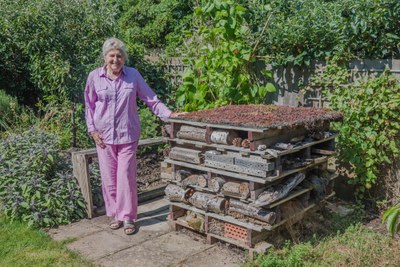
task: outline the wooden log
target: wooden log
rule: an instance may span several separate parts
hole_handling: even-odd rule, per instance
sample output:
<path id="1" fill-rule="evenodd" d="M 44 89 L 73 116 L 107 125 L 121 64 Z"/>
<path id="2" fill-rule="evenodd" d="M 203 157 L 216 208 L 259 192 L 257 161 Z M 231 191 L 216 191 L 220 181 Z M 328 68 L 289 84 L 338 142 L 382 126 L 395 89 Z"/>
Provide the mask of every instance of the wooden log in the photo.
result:
<path id="1" fill-rule="evenodd" d="M 186 125 L 182 125 L 177 133 L 177 137 L 183 139 L 193 140 L 198 141 L 206 142 L 207 137 L 206 136 L 206 129 L 204 128 L 195 127 Z"/>
<path id="2" fill-rule="evenodd" d="M 194 174 L 191 175 L 184 179 L 181 183 L 181 186 L 184 190 L 185 189 L 189 186 L 197 186 L 198 184 L 198 175 Z"/>
<path id="3" fill-rule="evenodd" d="M 296 174 L 291 176 L 283 182 L 269 188 L 260 194 L 255 202 L 256 205 L 267 205 L 272 203 L 287 196 L 289 192 L 293 190 L 296 186 L 302 182 L 305 178 L 306 177 L 304 173 L 298 173 Z"/>
<path id="4" fill-rule="evenodd" d="M 214 192 L 219 192 L 224 184 L 226 183 L 226 180 L 224 178 L 218 177 L 212 177 L 209 185 L 209 189 L 213 191 Z"/>
<path id="5" fill-rule="evenodd" d="M 197 182 L 198 186 L 203 187 L 201 188 L 206 188 L 208 183 L 207 180 L 208 182 L 208 175 L 206 174 L 201 174 L 197 176 Z"/>
<path id="6" fill-rule="evenodd" d="M 245 182 L 241 183 L 235 182 L 226 182 L 222 187 L 222 188 L 221 192 L 226 195 L 233 196 L 241 198 L 246 198 L 249 196 L 250 192 L 249 188 L 249 184 Z"/>
<path id="7" fill-rule="evenodd" d="M 243 139 L 239 137 L 236 137 L 238 138 L 234 138 L 232 141 L 232 144 L 237 147 L 241 147 L 241 146 Z"/>
<path id="8" fill-rule="evenodd" d="M 207 211 L 212 211 L 218 213 L 224 213 L 225 209 L 225 199 L 223 198 L 218 197 L 214 195 L 200 192 L 195 192 L 188 200 L 192 205 L 200 209 Z"/>
<path id="9" fill-rule="evenodd" d="M 210 139 L 212 143 L 231 145 L 232 145 L 233 140 L 237 137 L 238 137 L 238 135 L 235 131 L 219 130 L 215 130 L 213 131 L 212 131 Z"/>
<path id="10" fill-rule="evenodd" d="M 240 201 L 231 199 L 229 203 L 229 208 L 227 209 L 231 212 L 237 212 L 245 215 L 251 217 L 264 221 L 272 225 L 276 222 L 277 216 L 276 212 L 271 210 L 267 210 L 262 208 L 253 207 Z"/>
<path id="11" fill-rule="evenodd" d="M 191 175 L 192 175 L 192 172 L 188 170 L 178 170 L 177 172 L 176 170 L 175 176 L 175 180 L 179 182 L 181 182 L 186 178 Z"/>
<path id="12" fill-rule="evenodd" d="M 165 188 L 165 194 L 170 201 L 172 201 L 188 203 L 187 199 L 190 188 L 186 190 L 176 185 L 170 184 Z"/>

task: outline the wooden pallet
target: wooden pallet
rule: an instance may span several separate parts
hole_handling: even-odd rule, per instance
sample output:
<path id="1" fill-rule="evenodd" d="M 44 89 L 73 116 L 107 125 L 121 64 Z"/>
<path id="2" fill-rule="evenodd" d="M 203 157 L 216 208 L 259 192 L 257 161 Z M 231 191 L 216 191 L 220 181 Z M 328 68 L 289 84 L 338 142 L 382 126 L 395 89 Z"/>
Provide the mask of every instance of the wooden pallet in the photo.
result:
<path id="1" fill-rule="evenodd" d="M 252 223 L 244 222 L 227 215 L 215 214 L 210 212 L 206 212 L 200 209 L 181 203 L 174 203 L 170 203 L 170 211 L 169 220 L 173 229 L 176 231 L 182 228 L 185 228 L 198 233 L 206 237 L 208 243 L 211 244 L 220 241 L 248 250 L 250 257 L 253 257 L 255 252 L 264 252 L 273 246 L 265 241 L 266 237 L 271 234 L 271 232 L 281 227 L 295 224 L 303 218 L 306 214 L 319 208 L 319 203 L 313 203 L 301 211 L 274 225 L 263 225 L 265 226 L 256 225 Z M 192 211 L 199 214 L 204 217 L 204 230 L 200 231 L 192 227 L 183 220 L 179 219 L 185 215 L 187 211 Z M 210 228 L 210 225 L 216 221 L 222 225 L 221 230 L 218 234 L 213 232 Z M 333 193 L 325 198 L 326 199 L 333 197 L 334 193 Z"/>
<path id="2" fill-rule="evenodd" d="M 271 129 L 267 127 L 261 128 L 245 127 L 229 125 L 204 123 L 179 119 L 177 118 L 172 118 L 165 120 L 170 123 L 170 139 L 177 139 L 178 133 L 182 126 L 186 127 L 187 126 L 197 128 L 206 135 L 205 136 L 200 143 L 204 143 L 208 145 L 212 144 L 210 136 L 214 130 L 225 130 L 234 131 L 236 135 L 248 140 L 250 143 L 249 151 L 256 151 L 259 145 L 264 145 L 269 146 L 279 142 L 288 142 L 294 138 L 299 138 L 308 134 L 308 130 L 302 126 L 298 126 L 288 131 L 280 127 Z M 329 128 L 330 122 L 325 122 L 321 130 L 326 132 Z"/>

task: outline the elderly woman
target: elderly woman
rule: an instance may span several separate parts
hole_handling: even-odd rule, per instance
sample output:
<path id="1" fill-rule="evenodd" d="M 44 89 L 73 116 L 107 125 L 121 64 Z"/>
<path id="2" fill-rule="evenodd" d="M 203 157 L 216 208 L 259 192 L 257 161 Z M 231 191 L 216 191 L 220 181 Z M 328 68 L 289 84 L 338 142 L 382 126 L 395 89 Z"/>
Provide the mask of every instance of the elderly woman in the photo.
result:
<path id="1" fill-rule="evenodd" d="M 123 226 L 125 234 L 129 235 L 135 233 L 135 227 L 134 223 L 137 218 L 137 207 L 138 203 L 136 177 L 136 154 L 140 132 L 140 126 L 136 100 L 138 96 L 155 115 L 162 119 L 175 115 L 160 101 L 136 69 L 124 65 L 127 59 L 127 53 L 123 43 L 114 37 L 105 41 L 103 45 L 102 54 L 105 64 L 89 73 L 85 89 L 86 119 L 88 131 L 96 143 L 102 182 L 102 189 L 107 215 L 113 218 L 109 226 L 113 229 L 117 229 Z"/>

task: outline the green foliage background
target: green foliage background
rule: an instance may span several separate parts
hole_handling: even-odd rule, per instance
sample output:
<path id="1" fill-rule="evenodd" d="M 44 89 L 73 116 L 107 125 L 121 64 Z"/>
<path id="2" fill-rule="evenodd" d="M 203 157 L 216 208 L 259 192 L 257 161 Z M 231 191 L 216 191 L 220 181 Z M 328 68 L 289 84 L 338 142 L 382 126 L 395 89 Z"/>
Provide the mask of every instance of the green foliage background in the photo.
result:
<path id="1" fill-rule="evenodd" d="M 77 131 L 77 147 L 89 147 L 94 145 L 87 134 L 84 121 L 83 90 L 88 72 L 102 64 L 100 56 L 102 43 L 107 37 L 115 36 L 125 41 L 130 56 L 128 65 L 136 67 L 143 75 L 149 84 L 172 109 L 194 110 L 233 103 L 263 103 L 268 92 L 273 91 L 273 87 L 267 81 L 271 76 L 271 72 L 253 73 L 252 66 L 256 56 L 261 56 L 274 66 L 290 64 L 300 65 L 309 64 L 314 60 L 337 58 L 344 60 L 366 58 L 379 59 L 400 58 L 400 2 L 396 0 L 328 0 L 226 0 L 222 1 L 196 0 L 111 0 L 62 0 L 58 1 L 46 0 L 2 0 L 0 10 L 0 88 L 4 91 L 0 95 L 0 129 L 2 137 L 10 137 L 23 132 L 31 126 L 54 134 L 59 138 L 58 149 L 65 149 L 71 145 L 72 129 Z M 367 189 L 375 183 L 381 165 L 388 164 L 398 155 L 399 144 L 396 138 L 398 134 L 398 87 L 390 76 L 384 75 L 378 78 L 365 81 L 358 85 L 339 89 L 331 98 L 333 107 L 344 112 L 346 120 L 341 129 L 340 142 L 347 151 L 343 150 L 344 159 L 352 163 L 358 171 L 355 183 L 361 185 L 360 191 Z M 151 64 L 144 59 L 144 55 L 159 51 L 165 55 L 186 57 L 186 63 L 192 67 L 183 77 L 183 85 L 178 89 L 169 82 L 162 67 Z M 159 134 L 158 121 L 141 105 L 140 115 L 142 123 L 142 137 L 150 137 Z M 346 75 L 331 70 L 321 82 L 338 81 Z M 61 223 L 55 218 L 45 224 Z M 2 176 L 10 174 L 3 171 Z"/>

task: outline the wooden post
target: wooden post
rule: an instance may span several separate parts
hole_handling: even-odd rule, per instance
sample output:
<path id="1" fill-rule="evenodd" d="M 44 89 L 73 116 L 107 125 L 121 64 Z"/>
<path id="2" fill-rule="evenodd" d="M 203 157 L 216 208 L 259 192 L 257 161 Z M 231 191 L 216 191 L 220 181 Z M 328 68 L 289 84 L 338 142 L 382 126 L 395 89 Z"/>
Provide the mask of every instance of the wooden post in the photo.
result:
<path id="1" fill-rule="evenodd" d="M 92 194 L 89 173 L 89 166 L 88 157 L 84 153 L 76 152 L 72 152 L 73 174 L 77 178 L 81 191 L 86 203 L 86 210 L 88 218 L 91 219 L 93 216 L 93 209 Z"/>

